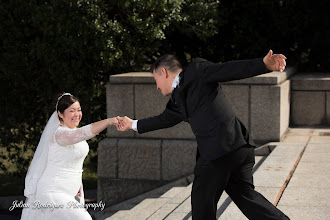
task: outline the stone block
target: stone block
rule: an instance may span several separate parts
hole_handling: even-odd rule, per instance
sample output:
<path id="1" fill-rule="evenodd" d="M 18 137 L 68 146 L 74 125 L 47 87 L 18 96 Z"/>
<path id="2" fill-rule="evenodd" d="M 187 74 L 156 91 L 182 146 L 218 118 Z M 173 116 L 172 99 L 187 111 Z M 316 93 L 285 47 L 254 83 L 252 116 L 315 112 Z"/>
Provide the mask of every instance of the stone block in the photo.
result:
<path id="1" fill-rule="evenodd" d="M 313 133 L 312 131 L 313 135 L 325 135 L 320 133 L 330 133 L 330 128 L 313 128 Z"/>
<path id="2" fill-rule="evenodd" d="M 284 135 L 288 130 L 290 122 L 290 112 L 291 92 L 291 81 L 287 80 L 282 84 L 280 86 L 280 124 L 279 136 L 281 138 L 277 140 L 280 141 Z"/>
<path id="3" fill-rule="evenodd" d="M 196 157 L 197 145 L 196 141 L 182 140 L 164 140 L 162 146 L 162 180 L 174 180 L 192 173 L 195 165 Z"/>
<path id="4" fill-rule="evenodd" d="M 226 220 L 248 220 L 248 219 L 239 209 L 233 202 L 231 202 L 223 213 L 220 214 L 222 215 L 217 215 L 217 219 Z"/>
<path id="5" fill-rule="evenodd" d="M 326 188 L 330 189 L 330 176 L 326 175 L 320 175 L 312 173 L 300 174 L 302 173 L 295 173 L 291 179 L 290 180 L 290 184 L 289 182 L 288 188 Z"/>
<path id="6" fill-rule="evenodd" d="M 118 155 L 117 144 L 118 140 L 114 139 L 106 138 L 99 142 L 98 149 L 98 177 L 118 178 L 118 171 L 117 173 L 118 164 L 117 153 Z"/>
<path id="7" fill-rule="evenodd" d="M 148 72 L 128 72 L 130 73 L 125 73 L 121 74 L 113 75 L 110 76 L 109 79 L 112 84 L 137 84 L 146 83 L 150 84 L 151 83 L 155 83 L 152 73 Z"/>
<path id="8" fill-rule="evenodd" d="M 255 86 L 251 87 L 251 120 L 251 133 L 254 140 L 259 141 L 279 141 L 286 131 L 289 125 L 289 106 L 290 82 L 286 80 L 283 84 L 274 86 Z"/>
<path id="9" fill-rule="evenodd" d="M 254 183 L 256 187 L 282 187 L 285 181 L 296 161 L 304 146 L 302 145 L 288 146 L 290 145 L 281 145 L 276 147 L 273 151 L 262 164 L 254 174 L 254 178 L 255 182 Z"/>
<path id="10" fill-rule="evenodd" d="M 133 208 L 130 212 L 132 213 L 130 213 L 133 218 L 131 219 L 149 219 L 150 216 L 154 214 L 157 210 L 165 205 L 168 201 L 168 199 L 164 198 L 155 198 L 153 199 L 147 199 L 142 202 L 144 202 L 148 200 L 151 200 L 151 203 L 146 205 L 145 207 L 140 207 L 138 211 L 137 209 L 136 212 Z"/>
<path id="11" fill-rule="evenodd" d="M 161 194 L 161 198 L 172 198 L 176 196 L 176 195 L 184 190 L 185 186 L 177 186 L 179 187 L 174 187 L 172 188 L 168 191 L 162 195 Z"/>
<path id="12" fill-rule="evenodd" d="M 250 131 L 249 117 L 250 113 L 249 110 L 250 90 L 248 85 L 221 85 L 222 89 L 229 103 L 236 114 L 236 115 L 243 123 Z"/>
<path id="13" fill-rule="evenodd" d="M 314 129 L 312 128 L 289 128 L 287 133 L 286 136 L 290 135 L 301 136 L 309 136 L 309 134 L 313 133 Z"/>
<path id="14" fill-rule="evenodd" d="M 157 220 L 164 219 L 172 212 L 176 209 L 177 205 L 178 204 L 168 203 L 166 204 L 159 209 L 152 215 L 147 219 L 150 220 Z"/>
<path id="15" fill-rule="evenodd" d="M 276 71 L 275 71 L 257 76 L 244 79 L 232 81 L 226 83 L 224 84 L 245 85 L 277 85 L 282 83 L 292 76 L 294 73 L 295 75 L 296 69 L 293 67 L 287 67 L 284 72 Z"/>
<path id="16" fill-rule="evenodd" d="M 281 189 L 280 187 L 256 187 L 255 190 L 261 194 L 268 200 L 272 203 L 275 202 L 276 199 Z"/>
<path id="17" fill-rule="evenodd" d="M 330 136 L 312 136 L 309 143 L 314 144 L 325 144 L 330 143 Z"/>
<path id="18" fill-rule="evenodd" d="M 301 162 L 311 162 L 326 163 L 330 163 L 329 160 L 330 157 L 330 153 L 306 153 L 306 151 L 303 155 L 302 159 L 301 157 Z"/>
<path id="19" fill-rule="evenodd" d="M 154 84 L 149 84 L 135 85 L 135 107 L 136 119 L 140 119 L 155 116 L 161 114 L 165 110 L 167 102 L 168 102 L 169 98 L 162 95 L 160 91 L 157 91 L 155 82 Z M 182 122 L 177 125 L 173 127 L 149 132 L 142 134 L 137 134 L 136 137 L 149 138 L 155 138 L 178 139 L 195 139 L 194 135 L 189 124 L 184 122 Z"/>
<path id="20" fill-rule="evenodd" d="M 166 219 L 167 220 L 174 220 L 183 219 L 187 219 L 190 215 L 191 217 L 191 213 L 183 212 L 173 212 L 167 216 Z"/>
<path id="21" fill-rule="evenodd" d="M 161 140 L 137 139 L 120 139 L 118 143 L 118 177 L 124 179 L 133 179 L 160 180 L 161 152 Z"/>
<path id="22" fill-rule="evenodd" d="M 294 75 L 292 78 L 292 89 L 295 90 L 303 90 L 310 91 L 312 90 L 317 91 L 326 90 L 330 90 L 330 73 L 301 73 Z"/>
<path id="23" fill-rule="evenodd" d="M 303 144 L 307 144 L 309 140 L 309 136 L 295 135 L 288 135 L 290 136 L 286 136 L 282 143 L 294 143 Z"/>
<path id="24" fill-rule="evenodd" d="M 187 198 L 191 196 L 192 185 L 194 184 L 189 184 L 188 186 L 173 198 L 168 202 L 174 204 L 178 204 L 178 205 L 183 203 Z"/>
<path id="25" fill-rule="evenodd" d="M 330 146 L 329 141 L 328 143 L 318 144 L 320 143 L 310 144 L 312 143 L 308 144 L 308 145 L 305 151 L 305 153 L 326 153 L 330 154 Z"/>
<path id="26" fill-rule="evenodd" d="M 188 214 L 191 210 L 192 206 L 191 208 L 191 197 L 188 197 L 183 203 L 176 208 L 174 212 L 186 212 Z"/>
<path id="27" fill-rule="evenodd" d="M 326 113 L 327 121 L 327 125 L 330 125 L 330 92 L 327 92 L 326 95 L 327 99 L 326 100 Z"/>
<path id="28" fill-rule="evenodd" d="M 309 188 L 286 188 L 286 189 L 280 200 L 279 205 L 282 206 L 296 206 L 315 207 L 328 207 L 329 209 L 330 199 L 330 188 L 325 189 L 317 188 L 313 188 L 307 187 Z"/>
<path id="29" fill-rule="evenodd" d="M 135 179 L 131 180 L 125 179 L 113 179 L 109 178 L 99 177 L 98 179 L 97 198 L 98 201 L 102 201 L 106 204 L 106 208 L 112 205 L 128 199 L 140 194 L 161 186 L 166 182 L 157 181 L 153 180 L 143 180 Z"/>
<path id="30" fill-rule="evenodd" d="M 330 163 L 320 163 L 316 161 L 300 161 L 295 171 L 295 174 L 302 174 L 311 173 L 319 175 L 326 175 L 330 176 Z"/>
<path id="31" fill-rule="evenodd" d="M 106 93 L 107 117 L 126 116 L 133 118 L 135 117 L 134 112 L 134 95 L 133 90 L 134 86 L 129 84 L 125 85 L 115 84 L 107 84 L 106 89 L 107 89 Z M 135 132 L 131 130 L 123 132 L 118 132 L 115 126 L 109 126 L 107 130 L 107 136 L 110 137 L 134 137 L 135 133 Z"/>
<path id="32" fill-rule="evenodd" d="M 326 93 L 322 92 L 300 91 L 292 91 L 291 116 L 291 121 L 293 126 L 308 126 L 323 125 L 327 123 L 326 118 L 325 94 Z"/>
<path id="33" fill-rule="evenodd" d="M 254 175 L 254 185 L 257 187 L 275 187 L 279 188 L 282 187 L 289 173 L 284 171 L 279 171 L 273 170 L 267 171 L 269 170 L 258 170 Z"/>
<path id="34" fill-rule="evenodd" d="M 317 220 L 322 220 L 328 219 L 330 218 L 326 218 L 330 216 L 330 211 L 329 207 L 322 207 L 314 206 L 316 207 L 308 206 L 292 206 L 290 205 L 286 206 L 278 205 L 280 206 L 276 206 L 291 219 L 308 220 L 312 220 L 310 219 Z"/>

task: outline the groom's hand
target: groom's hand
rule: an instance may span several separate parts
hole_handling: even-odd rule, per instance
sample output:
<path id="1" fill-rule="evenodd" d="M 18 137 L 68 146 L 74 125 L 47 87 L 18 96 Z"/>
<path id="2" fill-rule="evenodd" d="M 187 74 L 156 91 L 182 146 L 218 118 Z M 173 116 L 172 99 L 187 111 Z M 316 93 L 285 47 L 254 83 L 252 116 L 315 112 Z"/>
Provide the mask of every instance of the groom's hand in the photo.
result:
<path id="1" fill-rule="evenodd" d="M 116 126 L 118 131 L 125 131 L 131 129 L 132 129 L 133 120 L 126 116 L 122 117 L 117 116 L 119 117 L 117 117 L 118 123 Z"/>
<path id="2" fill-rule="evenodd" d="M 263 61 L 267 69 L 273 71 L 278 70 L 281 72 L 283 72 L 285 68 L 286 64 L 286 61 L 284 60 L 288 59 L 282 54 L 273 54 L 273 51 L 271 50 L 270 49 L 268 53 L 263 59 Z"/>

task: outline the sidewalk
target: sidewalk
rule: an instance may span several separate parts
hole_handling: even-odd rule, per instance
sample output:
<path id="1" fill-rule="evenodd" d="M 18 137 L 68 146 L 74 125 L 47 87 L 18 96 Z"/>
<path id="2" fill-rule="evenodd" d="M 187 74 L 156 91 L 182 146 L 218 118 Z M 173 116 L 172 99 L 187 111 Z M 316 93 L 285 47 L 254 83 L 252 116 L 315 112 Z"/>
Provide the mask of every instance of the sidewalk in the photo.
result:
<path id="1" fill-rule="evenodd" d="M 330 129 L 293 128 L 295 129 L 290 129 L 283 141 L 270 143 L 257 150 L 256 153 L 271 152 L 268 156 L 256 156 L 256 164 L 254 170 L 254 183 L 257 190 L 293 220 L 330 220 Z M 113 209 L 107 208 L 114 214 L 107 218 L 106 214 L 107 210 L 96 215 L 96 220 L 103 219 L 109 220 L 118 219 L 129 219 L 140 220 L 149 219 L 167 219 L 165 220 L 191 219 L 191 201 L 190 194 L 192 183 L 185 187 L 174 187 L 166 193 L 159 197 L 148 198 L 133 207 L 121 210 L 115 213 Z M 247 219 L 240 211 L 228 196 L 224 192 L 218 204 L 217 218 L 225 220 L 238 220 Z"/>
<path id="2" fill-rule="evenodd" d="M 308 130 L 304 129 L 293 129 L 285 140 L 288 142 L 297 142 L 299 141 L 306 144 L 306 148 L 302 157 L 278 205 L 278 207 L 293 219 L 305 220 L 310 219 L 330 220 L 330 129 L 323 130 L 321 129 Z M 308 134 L 310 138 L 307 141 Z"/>

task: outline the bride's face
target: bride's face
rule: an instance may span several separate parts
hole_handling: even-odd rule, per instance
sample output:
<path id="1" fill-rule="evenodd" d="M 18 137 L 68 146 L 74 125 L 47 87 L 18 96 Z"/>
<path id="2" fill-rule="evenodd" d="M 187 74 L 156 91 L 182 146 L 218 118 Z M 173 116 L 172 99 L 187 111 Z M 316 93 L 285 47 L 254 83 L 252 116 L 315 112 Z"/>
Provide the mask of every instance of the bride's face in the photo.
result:
<path id="1" fill-rule="evenodd" d="M 66 126 L 70 128 L 74 128 L 78 126 L 80 121 L 82 117 L 82 112 L 81 107 L 79 102 L 78 101 L 74 103 L 66 109 L 65 110 L 63 116 L 61 113 L 60 116 L 63 120 L 63 122 Z"/>

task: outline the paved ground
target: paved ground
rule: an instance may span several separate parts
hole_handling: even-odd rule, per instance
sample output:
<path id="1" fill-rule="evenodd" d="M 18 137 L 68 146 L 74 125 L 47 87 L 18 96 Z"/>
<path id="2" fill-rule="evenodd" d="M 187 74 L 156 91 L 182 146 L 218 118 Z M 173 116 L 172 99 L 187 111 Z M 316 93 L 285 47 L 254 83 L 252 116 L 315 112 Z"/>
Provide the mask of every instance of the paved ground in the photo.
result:
<path id="1" fill-rule="evenodd" d="M 283 141 L 271 143 L 259 150 L 259 153 L 270 151 L 272 152 L 267 156 L 257 156 L 254 174 L 254 182 L 257 190 L 293 220 L 330 220 L 330 129 L 310 129 L 296 128 L 289 131 Z M 190 193 L 192 184 L 190 184 L 186 187 L 175 187 L 170 190 L 158 198 L 148 198 L 133 207 L 128 206 L 116 212 L 110 207 L 103 214 L 96 215 L 97 220 L 132 219 L 156 219 L 176 220 L 185 219 L 191 219 Z M 217 218 L 225 220 L 240 220 L 247 219 L 240 211 L 228 196 L 224 192 L 218 204 Z M 107 212 L 113 214 L 107 218 Z"/>
<path id="2" fill-rule="evenodd" d="M 261 192 L 267 199 L 273 203 L 293 220 L 330 220 L 330 129 L 322 129 L 296 128 L 289 131 L 283 141 L 279 142 L 270 143 L 257 151 L 259 155 L 271 153 L 267 156 L 257 156 L 254 171 L 254 181 L 257 191 Z M 132 199 L 128 202 L 109 207 L 95 215 L 96 220 L 129 219 L 139 220 L 152 219 L 158 220 L 163 219 L 172 220 L 191 219 L 190 194 L 192 177 L 190 176 L 184 180 L 188 186 L 179 186 L 154 190 L 156 194 L 148 193 L 141 197 Z M 218 204 L 217 218 L 225 220 L 240 220 L 247 219 L 240 211 L 227 195 L 224 192 Z M 18 210 L 14 212 L 0 211 L 0 220 L 14 220 L 19 219 L 20 212 Z"/>

